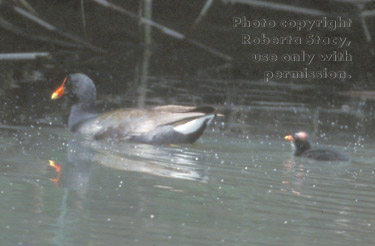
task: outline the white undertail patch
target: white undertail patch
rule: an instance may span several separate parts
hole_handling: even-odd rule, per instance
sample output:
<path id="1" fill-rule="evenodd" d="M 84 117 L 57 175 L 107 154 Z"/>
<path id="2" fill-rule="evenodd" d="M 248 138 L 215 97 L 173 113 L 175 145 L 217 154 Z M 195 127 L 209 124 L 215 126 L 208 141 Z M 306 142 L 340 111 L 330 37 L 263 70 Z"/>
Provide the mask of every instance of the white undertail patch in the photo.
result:
<path id="1" fill-rule="evenodd" d="M 187 135 L 195 132 L 199 130 L 205 122 L 206 120 L 208 125 L 211 123 L 215 116 L 214 114 L 210 114 L 210 115 L 203 116 L 197 119 L 193 120 L 181 125 L 174 127 L 173 129 L 178 132 L 182 134 Z"/>

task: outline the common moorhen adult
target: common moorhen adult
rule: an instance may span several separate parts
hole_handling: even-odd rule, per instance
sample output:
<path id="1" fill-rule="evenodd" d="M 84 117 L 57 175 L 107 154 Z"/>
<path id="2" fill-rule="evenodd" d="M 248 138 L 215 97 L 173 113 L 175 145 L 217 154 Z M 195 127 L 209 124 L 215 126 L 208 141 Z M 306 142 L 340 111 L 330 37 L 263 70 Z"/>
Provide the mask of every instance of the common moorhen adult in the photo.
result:
<path id="1" fill-rule="evenodd" d="M 92 80 L 87 76 L 80 73 L 68 75 L 64 80 L 59 88 L 53 92 L 51 99 L 55 99 L 59 98 L 65 94 L 69 97 L 73 105 L 71 108 L 68 124 L 70 130 L 79 133 L 86 138 L 98 140 L 103 139 L 116 139 L 133 141 L 142 143 L 163 144 L 194 143 L 201 136 L 203 132 L 217 114 L 215 108 L 207 106 L 203 107 L 195 107 L 174 105 L 170 105 L 155 107 L 148 109 L 137 109 L 125 108 L 99 114 L 95 112 L 96 89 Z"/>
<path id="2" fill-rule="evenodd" d="M 305 132 L 301 131 L 296 133 L 294 135 L 289 135 L 285 136 L 285 139 L 291 142 L 294 149 L 294 155 L 296 156 L 309 158 L 320 161 L 349 161 L 349 156 L 337 150 L 333 149 L 314 147 L 310 144 L 309 135 Z"/>

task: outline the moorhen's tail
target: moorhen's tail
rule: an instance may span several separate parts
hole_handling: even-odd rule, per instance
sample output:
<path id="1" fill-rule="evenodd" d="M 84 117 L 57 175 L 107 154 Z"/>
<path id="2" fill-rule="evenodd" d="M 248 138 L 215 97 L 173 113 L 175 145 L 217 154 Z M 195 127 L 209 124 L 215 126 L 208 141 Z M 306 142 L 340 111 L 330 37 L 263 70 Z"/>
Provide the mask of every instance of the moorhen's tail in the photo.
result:
<path id="1" fill-rule="evenodd" d="M 157 110 L 161 108 L 167 109 L 171 111 L 174 116 L 170 115 L 171 121 L 165 123 L 148 132 L 135 137 L 132 140 L 134 141 L 148 143 L 156 143 L 160 144 L 171 143 L 175 144 L 184 143 L 192 143 L 196 141 L 203 133 L 206 128 L 212 121 L 216 117 L 217 113 L 216 109 L 208 106 L 195 108 L 191 107 L 175 106 L 168 106 L 158 107 Z M 175 114 L 180 114 L 179 119 L 175 120 Z"/>

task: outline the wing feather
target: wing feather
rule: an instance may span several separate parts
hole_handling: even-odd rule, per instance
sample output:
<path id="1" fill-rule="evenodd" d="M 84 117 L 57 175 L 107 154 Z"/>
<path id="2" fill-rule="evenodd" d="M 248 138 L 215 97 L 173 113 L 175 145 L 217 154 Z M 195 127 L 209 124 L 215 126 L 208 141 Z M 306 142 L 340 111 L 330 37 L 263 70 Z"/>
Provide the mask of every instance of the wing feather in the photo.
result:
<path id="1" fill-rule="evenodd" d="M 96 130 L 92 138 L 96 139 L 113 138 L 129 139 L 151 131 L 158 127 L 169 125 L 177 126 L 202 117 L 208 115 L 216 114 L 216 110 L 211 107 L 193 107 L 174 105 L 169 105 L 165 106 L 161 106 L 148 109 L 120 109 L 105 113 L 89 122 L 90 123 L 82 127 L 81 131 L 85 131 L 90 132 L 90 129 L 84 129 L 89 127 Z"/>

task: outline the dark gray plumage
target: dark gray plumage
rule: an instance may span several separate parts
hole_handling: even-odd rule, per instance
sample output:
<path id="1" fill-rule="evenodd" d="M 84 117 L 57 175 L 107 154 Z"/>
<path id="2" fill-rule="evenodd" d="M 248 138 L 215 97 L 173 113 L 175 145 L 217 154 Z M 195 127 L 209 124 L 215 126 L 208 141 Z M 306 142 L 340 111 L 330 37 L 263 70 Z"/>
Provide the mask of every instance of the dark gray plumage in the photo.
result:
<path id="1" fill-rule="evenodd" d="M 191 143 L 196 141 L 216 115 L 216 109 L 212 107 L 197 107 L 173 105 L 162 106 L 146 109 L 120 109 L 101 114 L 93 113 L 95 108 L 96 92 L 95 86 L 93 82 L 90 78 L 83 74 L 78 73 L 69 75 L 62 85 L 64 93 L 68 95 L 73 104 L 70 114 L 68 122 L 69 129 L 74 132 L 78 132 L 86 138 L 98 140 L 108 138 L 134 141 L 145 143 L 161 143 L 165 144 L 180 143 Z"/>

